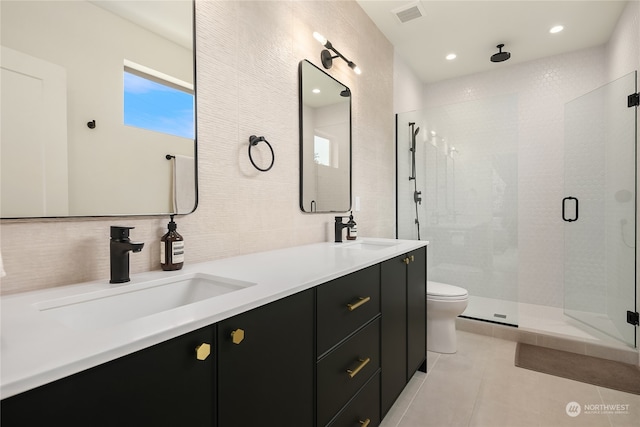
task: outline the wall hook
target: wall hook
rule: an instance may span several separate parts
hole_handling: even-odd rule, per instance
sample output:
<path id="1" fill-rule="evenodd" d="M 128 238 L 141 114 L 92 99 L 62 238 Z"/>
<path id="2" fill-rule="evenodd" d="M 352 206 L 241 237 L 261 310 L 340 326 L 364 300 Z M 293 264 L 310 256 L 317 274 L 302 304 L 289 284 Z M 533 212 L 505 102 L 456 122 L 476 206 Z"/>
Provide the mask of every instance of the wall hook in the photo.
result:
<path id="1" fill-rule="evenodd" d="M 87 124 L 88 128 L 93 129 L 95 129 L 96 125 L 96 121 L 94 120 L 87 122 Z"/>

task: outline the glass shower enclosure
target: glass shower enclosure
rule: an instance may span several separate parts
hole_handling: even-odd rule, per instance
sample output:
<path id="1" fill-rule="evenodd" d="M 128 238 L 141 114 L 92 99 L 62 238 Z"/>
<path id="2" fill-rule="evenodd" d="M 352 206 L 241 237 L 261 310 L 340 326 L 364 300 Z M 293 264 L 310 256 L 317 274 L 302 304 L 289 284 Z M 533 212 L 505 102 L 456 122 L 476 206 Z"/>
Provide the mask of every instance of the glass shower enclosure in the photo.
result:
<path id="1" fill-rule="evenodd" d="M 634 326 L 627 322 L 627 312 L 637 313 L 635 268 L 636 256 L 636 107 L 629 105 L 628 96 L 637 93 L 636 71 L 565 104 L 565 126 L 564 187 L 566 196 L 562 201 L 562 217 L 565 222 L 564 313 L 571 317 L 632 346 L 636 347 Z"/>
<path id="2" fill-rule="evenodd" d="M 462 316 L 515 326 L 518 322 L 518 158 L 517 95 L 507 95 L 397 115 L 397 238 L 426 240 L 430 242 L 428 253 L 428 280 L 450 284 L 464 288 L 470 293 L 469 304 Z"/>
<path id="3" fill-rule="evenodd" d="M 428 280 L 459 286 L 469 291 L 469 305 L 461 316 L 514 326 L 536 327 L 536 317 L 530 314 L 531 307 L 557 309 L 566 316 L 559 320 L 573 326 L 582 323 L 632 347 L 636 347 L 636 327 L 632 324 L 637 313 L 636 264 L 637 167 L 636 163 L 637 109 L 629 95 L 637 94 L 637 76 L 634 72 L 565 104 L 563 121 L 564 138 L 553 153 L 534 151 L 536 140 L 527 134 L 527 123 L 522 123 L 518 94 L 505 95 L 405 113 L 396 115 L 397 173 L 397 238 L 428 240 Z M 531 296 L 539 272 L 558 267 L 562 269 L 558 278 L 560 302 L 543 306 L 544 296 Z M 550 267 L 546 258 L 539 256 L 551 241 L 564 242 L 564 248 L 552 253 L 562 258 Z M 551 188 L 543 167 L 547 161 L 558 162 L 557 188 Z M 540 203 L 539 216 L 519 210 L 519 206 L 531 206 L 532 200 Z M 561 240 L 539 233 L 539 229 L 562 232 Z M 555 276 L 540 274 L 541 280 L 556 280 Z"/>

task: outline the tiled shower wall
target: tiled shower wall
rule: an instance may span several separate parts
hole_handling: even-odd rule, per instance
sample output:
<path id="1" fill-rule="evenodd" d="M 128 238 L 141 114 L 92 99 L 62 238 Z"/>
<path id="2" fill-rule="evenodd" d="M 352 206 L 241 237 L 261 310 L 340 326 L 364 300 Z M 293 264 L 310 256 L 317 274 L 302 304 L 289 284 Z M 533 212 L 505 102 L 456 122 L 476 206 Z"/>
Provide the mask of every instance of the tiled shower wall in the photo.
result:
<path id="1" fill-rule="evenodd" d="M 259 251 L 325 241 L 328 222 L 334 217 L 326 214 L 304 214 L 299 210 L 298 121 L 298 61 L 307 59 L 319 66 L 321 46 L 312 37 L 313 30 L 322 33 L 346 56 L 358 64 L 364 73 L 358 77 L 341 61 L 335 61 L 330 74 L 352 89 L 353 97 L 353 194 L 361 199 L 361 212 L 354 212 L 361 236 L 394 237 L 394 186 L 393 47 L 354 1 L 196 1 L 199 205 L 195 213 L 177 218 L 178 230 L 186 239 L 186 264 Z M 1 249 L 7 276 L 2 279 L 1 290 L 3 294 L 109 278 L 109 225 L 135 226 L 131 239 L 146 242 L 142 253 L 131 255 L 131 273 L 159 270 L 159 239 L 165 231 L 168 218 L 150 217 L 2 221 L 0 231 Z M 247 156 L 248 137 L 253 134 L 264 135 L 274 147 L 276 157 L 273 170 L 261 174 L 252 167 Z"/>
<path id="2" fill-rule="evenodd" d="M 603 46 L 550 57 L 517 65 L 502 64 L 497 70 L 449 80 L 425 86 L 423 109 L 514 94 L 518 97 L 518 237 L 519 266 L 518 297 L 520 302 L 558 307 L 563 307 L 563 273 L 564 269 L 563 248 L 563 223 L 560 213 L 564 176 L 563 142 L 564 132 L 563 116 L 565 103 L 625 74 L 640 68 L 640 32 L 638 22 L 640 14 L 639 2 L 635 1 L 628 4 L 609 43 Z"/>

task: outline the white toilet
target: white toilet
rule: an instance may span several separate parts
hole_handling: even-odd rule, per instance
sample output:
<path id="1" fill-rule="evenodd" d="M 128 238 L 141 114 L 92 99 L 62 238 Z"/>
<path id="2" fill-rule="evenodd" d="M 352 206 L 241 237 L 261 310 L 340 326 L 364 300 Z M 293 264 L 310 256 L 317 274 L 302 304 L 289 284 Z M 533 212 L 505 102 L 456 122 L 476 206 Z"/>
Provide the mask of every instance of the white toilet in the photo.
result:
<path id="1" fill-rule="evenodd" d="M 456 317 L 463 313 L 468 304 L 468 293 L 465 289 L 452 285 L 431 281 L 427 281 L 427 350 L 440 353 L 455 353 L 457 349 L 457 344 L 455 324 Z"/>

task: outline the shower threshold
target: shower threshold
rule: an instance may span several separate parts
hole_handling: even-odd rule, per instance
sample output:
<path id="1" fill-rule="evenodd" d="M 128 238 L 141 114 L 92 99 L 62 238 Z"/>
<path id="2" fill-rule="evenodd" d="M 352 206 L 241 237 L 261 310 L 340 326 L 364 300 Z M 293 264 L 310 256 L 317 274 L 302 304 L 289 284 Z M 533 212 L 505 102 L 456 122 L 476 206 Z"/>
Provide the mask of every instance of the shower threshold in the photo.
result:
<path id="1" fill-rule="evenodd" d="M 564 314 L 562 308 L 523 303 L 476 296 L 469 296 L 469 305 L 461 317 L 465 319 L 476 320 L 504 326 L 517 326 L 518 330 L 536 334 L 620 349 L 631 349 L 628 345 L 621 341 L 621 338 L 608 335 Z M 494 314 L 505 315 L 505 318 L 498 317 Z"/>

